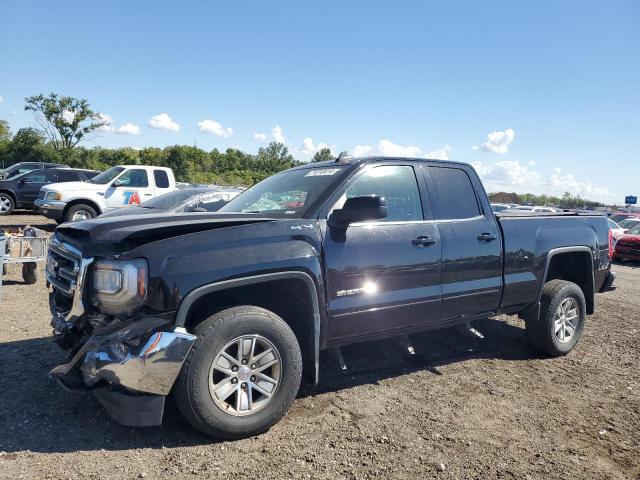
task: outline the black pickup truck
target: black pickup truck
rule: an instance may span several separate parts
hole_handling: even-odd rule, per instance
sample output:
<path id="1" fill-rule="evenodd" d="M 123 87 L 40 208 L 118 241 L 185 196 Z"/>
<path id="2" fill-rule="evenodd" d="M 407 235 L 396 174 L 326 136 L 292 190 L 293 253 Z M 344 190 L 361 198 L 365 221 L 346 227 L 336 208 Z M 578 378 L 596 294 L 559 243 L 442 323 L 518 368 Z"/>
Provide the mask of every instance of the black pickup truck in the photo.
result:
<path id="1" fill-rule="evenodd" d="M 161 424 L 166 396 L 173 392 L 179 409 L 194 426 L 209 435 L 230 439 L 259 434 L 278 421 L 292 404 L 303 376 L 317 383 L 320 352 L 341 345 L 456 325 L 498 314 L 518 314 L 526 321 L 526 333 L 532 347 L 546 356 L 566 355 L 577 344 L 586 316 L 595 310 L 595 294 L 614 287 L 610 264 L 612 244 L 606 217 L 594 215 L 520 212 L 494 215 L 476 171 L 468 164 L 417 159 L 391 158 L 352 159 L 341 156 L 337 161 L 303 165 L 268 178 L 234 198 L 217 213 L 129 216 L 89 220 L 59 226 L 51 243 L 46 269 L 55 338 L 70 353 L 68 361 L 50 372 L 68 390 L 96 395 L 113 418 L 124 424 L 144 426 Z"/>

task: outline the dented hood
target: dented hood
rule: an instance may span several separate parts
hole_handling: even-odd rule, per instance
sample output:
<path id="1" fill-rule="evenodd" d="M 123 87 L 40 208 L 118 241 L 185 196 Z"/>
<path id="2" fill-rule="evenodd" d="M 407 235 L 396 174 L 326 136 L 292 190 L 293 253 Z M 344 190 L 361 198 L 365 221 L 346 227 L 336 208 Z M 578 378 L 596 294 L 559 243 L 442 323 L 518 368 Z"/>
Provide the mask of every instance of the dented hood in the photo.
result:
<path id="1" fill-rule="evenodd" d="M 85 221 L 63 224 L 57 228 L 57 231 L 68 237 L 99 243 L 118 243 L 126 241 L 141 244 L 152 242 L 160 239 L 202 231 L 217 229 L 256 223 L 274 221 L 274 218 L 253 214 L 229 213 L 197 213 L 171 214 L 163 213 L 143 215 L 126 215 L 113 217 L 97 218 Z"/>

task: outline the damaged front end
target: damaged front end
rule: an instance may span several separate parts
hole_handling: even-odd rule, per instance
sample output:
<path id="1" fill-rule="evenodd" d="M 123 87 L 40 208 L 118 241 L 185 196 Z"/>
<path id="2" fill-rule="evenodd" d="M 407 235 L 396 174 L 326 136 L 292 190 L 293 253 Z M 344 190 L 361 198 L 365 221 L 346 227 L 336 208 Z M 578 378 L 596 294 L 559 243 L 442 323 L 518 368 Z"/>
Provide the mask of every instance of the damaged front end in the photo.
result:
<path id="1" fill-rule="evenodd" d="M 52 369 L 50 373 L 65 389 L 78 393 L 94 393 L 109 413 L 119 423 L 135 426 L 161 425 L 165 398 L 169 393 L 196 338 L 181 328 L 173 328 L 173 314 L 154 315 L 142 313 L 136 308 L 132 308 L 130 297 L 141 295 L 142 303 L 146 286 L 141 283 L 141 276 L 124 269 L 119 270 L 108 261 L 105 270 L 115 272 L 104 289 L 109 294 L 102 297 L 96 294 L 96 262 L 91 258 L 84 258 L 79 250 L 55 238 L 51 241 L 47 265 L 47 281 L 51 285 L 50 304 L 54 334 L 59 345 L 71 351 L 70 361 Z M 128 296 L 126 290 L 128 283 L 132 284 L 133 294 Z M 123 303 L 122 313 L 117 312 L 117 302 Z M 101 303 L 108 313 L 99 310 Z M 90 304 L 97 308 L 88 308 Z"/>

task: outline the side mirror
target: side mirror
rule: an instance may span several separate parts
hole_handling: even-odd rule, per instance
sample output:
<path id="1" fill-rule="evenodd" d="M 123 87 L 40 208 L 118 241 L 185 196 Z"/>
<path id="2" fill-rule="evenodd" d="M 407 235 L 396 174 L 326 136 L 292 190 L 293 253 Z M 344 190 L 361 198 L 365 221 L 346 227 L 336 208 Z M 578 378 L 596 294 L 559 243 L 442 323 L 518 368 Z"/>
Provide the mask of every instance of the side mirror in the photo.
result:
<path id="1" fill-rule="evenodd" d="M 122 187 L 124 185 L 119 181 L 121 180 L 115 179 L 111 186 L 114 188 Z"/>
<path id="2" fill-rule="evenodd" d="M 384 197 L 373 196 L 364 196 L 354 197 L 347 199 L 342 209 L 334 210 L 328 218 L 328 226 L 338 228 L 346 228 L 349 224 L 362 221 L 373 220 L 387 217 L 387 203 Z"/>

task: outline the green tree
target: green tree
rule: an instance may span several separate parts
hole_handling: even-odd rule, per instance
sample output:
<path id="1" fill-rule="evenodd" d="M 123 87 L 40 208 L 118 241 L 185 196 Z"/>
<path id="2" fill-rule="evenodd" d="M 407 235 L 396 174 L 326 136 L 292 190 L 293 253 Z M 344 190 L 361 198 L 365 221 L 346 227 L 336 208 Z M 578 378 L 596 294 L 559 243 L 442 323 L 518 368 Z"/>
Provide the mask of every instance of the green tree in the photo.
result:
<path id="1" fill-rule="evenodd" d="M 258 170 L 270 174 L 276 173 L 285 169 L 290 168 L 294 165 L 295 161 L 292 155 L 288 154 L 288 149 L 284 144 L 277 142 L 272 142 L 266 147 L 261 147 L 258 152 L 256 162 Z"/>
<path id="2" fill-rule="evenodd" d="M 34 112 L 36 121 L 55 149 L 59 150 L 70 149 L 74 147 L 91 133 L 101 127 L 108 125 L 96 111 L 92 110 L 87 100 L 74 98 L 51 93 L 47 98 L 41 94 L 26 98 L 25 110 Z"/>
<path id="3" fill-rule="evenodd" d="M 11 133 L 10 129 L 9 124 L 6 120 L 2 119 L 0 119 L 0 141 L 10 140 L 11 138 Z"/>
<path id="4" fill-rule="evenodd" d="M 329 147 L 324 147 L 315 153 L 313 157 L 312 162 L 316 162 L 329 161 L 334 159 L 334 157 Z"/>

